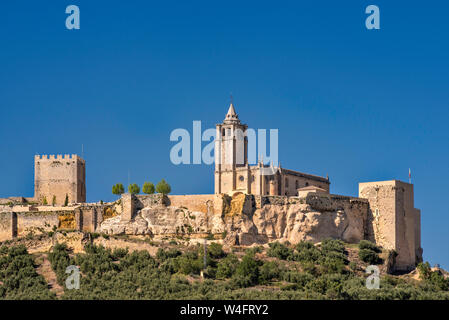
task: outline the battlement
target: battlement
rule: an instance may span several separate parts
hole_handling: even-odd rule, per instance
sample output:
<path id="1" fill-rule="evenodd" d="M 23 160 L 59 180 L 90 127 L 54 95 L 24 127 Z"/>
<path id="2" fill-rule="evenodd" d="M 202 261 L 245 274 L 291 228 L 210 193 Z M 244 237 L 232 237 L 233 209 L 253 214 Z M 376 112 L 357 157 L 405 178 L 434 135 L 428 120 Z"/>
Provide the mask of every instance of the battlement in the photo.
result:
<path id="1" fill-rule="evenodd" d="M 35 163 L 35 194 L 34 198 L 41 203 L 45 202 L 60 205 L 64 204 L 67 198 L 68 203 L 80 203 L 85 202 L 86 197 L 85 186 L 85 160 L 75 154 L 58 154 L 56 155 L 53 154 L 49 155 L 35 155 L 34 163 Z"/>
<path id="2" fill-rule="evenodd" d="M 58 154 L 56 155 L 53 154 L 49 155 L 35 155 L 35 161 L 45 161 L 64 160 L 78 160 L 82 162 L 85 162 L 85 160 L 80 157 L 76 154 L 67 154 L 61 155 L 63 154 Z"/>

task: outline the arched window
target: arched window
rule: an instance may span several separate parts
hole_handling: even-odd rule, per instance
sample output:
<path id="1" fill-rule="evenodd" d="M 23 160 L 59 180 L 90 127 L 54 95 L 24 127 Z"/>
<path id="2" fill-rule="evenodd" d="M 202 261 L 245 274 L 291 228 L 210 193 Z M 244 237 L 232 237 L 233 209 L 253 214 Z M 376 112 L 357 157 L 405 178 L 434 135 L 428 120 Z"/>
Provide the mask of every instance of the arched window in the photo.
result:
<path id="1" fill-rule="evenodd" d="M 285 186 L 287 189 L 289 185 L 288 184 L 288 178 L 285 178 Z"/>
<path id="2" fill-rule="evenodd" d="M 298 189 L 299 187 L 299 182 L 297 179 L 295 183 L 295 188 Z"/>

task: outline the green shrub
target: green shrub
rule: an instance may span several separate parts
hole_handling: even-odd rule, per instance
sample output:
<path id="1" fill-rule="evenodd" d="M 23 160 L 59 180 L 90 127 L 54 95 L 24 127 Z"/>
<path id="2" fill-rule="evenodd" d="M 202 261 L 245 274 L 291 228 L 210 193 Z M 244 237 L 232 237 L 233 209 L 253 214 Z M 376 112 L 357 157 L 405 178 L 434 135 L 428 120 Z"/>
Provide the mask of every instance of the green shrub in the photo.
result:
<path id="1" fill-rule="evenodd" d="M 259 266 L 261 263 L 260 261 L 255 259 L 254 255 L 250 254 L 246 254 L 242 259 L 242 260 L 238 265 L 236 269 L 235 276 L 236 283 L 241 287 L 246 287 L 258 284 L 259 272 Z"/>
<path id="2" fill-rule="evenodd" d="M 199 274 L 203 266 L 202 261 L 196 257 L 197 258 L 190 257 L 186 255 L 176 257 L 175 264 L 177 271 L 186 275 L 195 274 Z"/>
<path id="3" fill-rule="evenodd" d="M 238 258 L 233 254 L 229 254 L 223 259 L 218 262 L 217 267 L 216 278 L 218 279 L 222 279 L 231 278 L 234 274 L 236 270 L 236 268 L 238 264 Z"/>
<path id="4" fill-rule="evenodd" d="M 249 248 L 245 250 L 245 253 L 248 254 L 256 255 L 258 253 L 262 253 L 263 251 L 263 247 L 261 246 L 255 246 L 250 248 Z"/>
<path id="5" fill-rule="evenodd" d="M 165 194 L 169 194 L 171 192 L 171 188 L 169 184 L 163 179 L 156 185 L 156 190 L 158 193 Z"/>
<path id="6" fill-rule="evenodd" d="M 215 259 L 219 259 L 224 257 L 225 256 L 226 256 L 225 252 L 223 251 L 223 247 L 222 245 L 218 243 L 212 242 L 212 243 L 208 245 L 207 250 L 208 253 L 211 258 Z"/>
<path id="7" fill-rule="evenodd" d="M 341 240 L 329 239 L 325 239 L 321 244 L 321 256 L 318 261 L 322 273 L 345 273 L 345 266 L 348 262 L 345 249 L 344 244 Z"/>
<path id="8" fill-rule="evenodd" d="M 155 190 L 154 184 L 150 182 L 145 182 L 143 185 L 142 189 L 143 193 L 148 194 L 154 194 Z"/>
<path id="9" fill-rule="evenodd" d="M 288 272 L 283 273 L 282 278 L 285 281 L 289 282 L 294 283 L 297 285 L 295 288 L 304 288 L 307 284 L 315 279 L 315 278 L 312 274 L 303 272 L 292 271 L 288 271 Z"/>
<path id="10" fill-rule="evenodd" d="M 124 249 L 125 248 L 115 248 L 112 252 L 112 258 L 117 261 L 121 259 L 122 258 L 126 257 L 128 254 L 129 253 L 128 248 Z"/>
<path id="11" fill-rule="evenodd" d="M 292 249 L 283 244 L 279 242 L 273 242 L 269 244 L 269 248 L 267 252 L 267 256 L 278 258 L 282 260 L 293 260 L 294 253 Z"/>
<path id="12" fill-rule="evenodd" d="M 124 193 L 125 192 L 124 187 L 122 183 L 118 183 L 114 185 L 113 185 L 112 189 L 112 193 L 115 195 L 120 195 Z"/>
<path id="13" fill-rule="evenodd" d="M 182 254 L 179 250 L 174 248 L 167 250 L 165 250 L 161 248 L 159 248 L 156 254 L 156 257 L 161 260 L 164 261 L 170 258 L 175 258 L 181 255 Z"/>
<path id="14" fill-rule="evenodd" d="M 322 254 L 335 253 L 339 253 L 343 254 L 345 253 L 345 249 L 344 242 L 340 240 L 336 239 L 326 239 L 321 242 L 321 246 L 320 246 Z"/>
<path id="15" fill-rule="evenodd" d="M 300 263 L 302 271 L 308 273 L 312 275 L 317 275 L 318 273 L 317 267 L 316 267 L 315 263 L 307 261 L 305 261 Z"/>
<path id="16" fill-rule="evenodd" d="M 128 186 L 128 192 L 132 194 L 139 194 L 140 192 L 140 188 L 137 184 L 133 183 Z"/>
<path id="17" fill-rule="evenodd" d="M 381 263 L 381 259 L 380 259 L 378 254 L 374 251 L 370 249 L 360 249 L 358 255 L 359 257 L 362 261 L 370 264 L 373 265 Z"/>
<path id="18" fill-rule="evenodd" d="M 261 284 L 266 284 L 270 282 L 271 280 L 275 279 L 279 279 L 281 272 L 279 265 L 276 261 L 268 261 L 270 262 L 265 262 L 260 266 L 259 271 L 259 281 L 257 281 Z"/>
<path id="19" fill-rule="evenodd" d="M 371 250 L 377 253 L 380 253 L 381 251 L 379 247 L 375 244 L 367 240 L 361 240 L 358 245 L 358 246 L 360 250 L 367 249 Z"/>
<path id="20" fill-rule="evenodd" d="M 314 263 L 318 261 L 322 255 L 320 251 L 317 247 L 315 247 L 313 243 L 304 241 L 302 241 L 297 244 L 295 248 L 297 252 L 294 252 L 293 258 L 295 261 L 306 262 L 312 262 Z"/>

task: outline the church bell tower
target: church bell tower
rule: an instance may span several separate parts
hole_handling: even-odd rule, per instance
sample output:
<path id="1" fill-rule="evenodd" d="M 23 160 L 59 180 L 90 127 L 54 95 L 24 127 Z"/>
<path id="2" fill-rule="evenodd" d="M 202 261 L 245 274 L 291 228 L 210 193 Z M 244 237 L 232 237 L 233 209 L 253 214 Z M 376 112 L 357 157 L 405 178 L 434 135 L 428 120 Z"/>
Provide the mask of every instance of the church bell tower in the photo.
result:
<path id="1" fill-rule="evenodd" d="M 240 167 L 244 167 L 248 165 L 247 152 L 247 138 L 245 135 L 247 129 L 247 125 L 241 123 L 235 110 L 233 103 L 231 102 L 223 123 L 216 125 L 215 156 L 215 194 L 231 192 L 236 189 L 236 182 L 237 176 L 236 169 Z"/>

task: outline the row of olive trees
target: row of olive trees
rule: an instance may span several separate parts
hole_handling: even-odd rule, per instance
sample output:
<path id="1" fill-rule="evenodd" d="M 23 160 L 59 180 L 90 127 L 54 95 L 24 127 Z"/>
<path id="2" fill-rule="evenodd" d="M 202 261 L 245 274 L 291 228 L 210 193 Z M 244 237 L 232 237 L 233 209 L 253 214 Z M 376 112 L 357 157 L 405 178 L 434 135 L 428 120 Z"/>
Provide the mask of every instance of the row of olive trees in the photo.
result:
<path id="1" fill-rule="evenodd" d="M 155 192 L 163 194 L 168 194 L 171 192 L 171 188 L 169 184 L 163 179 L 162 179 L 155 187 L 153 183 L 149 182 L 145 182 L 142 187 L 142 192 L 146 194 L 154 194 Z M 122 183 L 119 183 L 112 186 L 112 193 L 116 195 L 120 195 L 124 193 L 125 192 L 124 187 Z M 140 192 L 140 188 L 137 184 L 133 183 L 135 184 L 130 184 L 128 187 L 128 192 L 132 194 L 139 194 Z"/>

